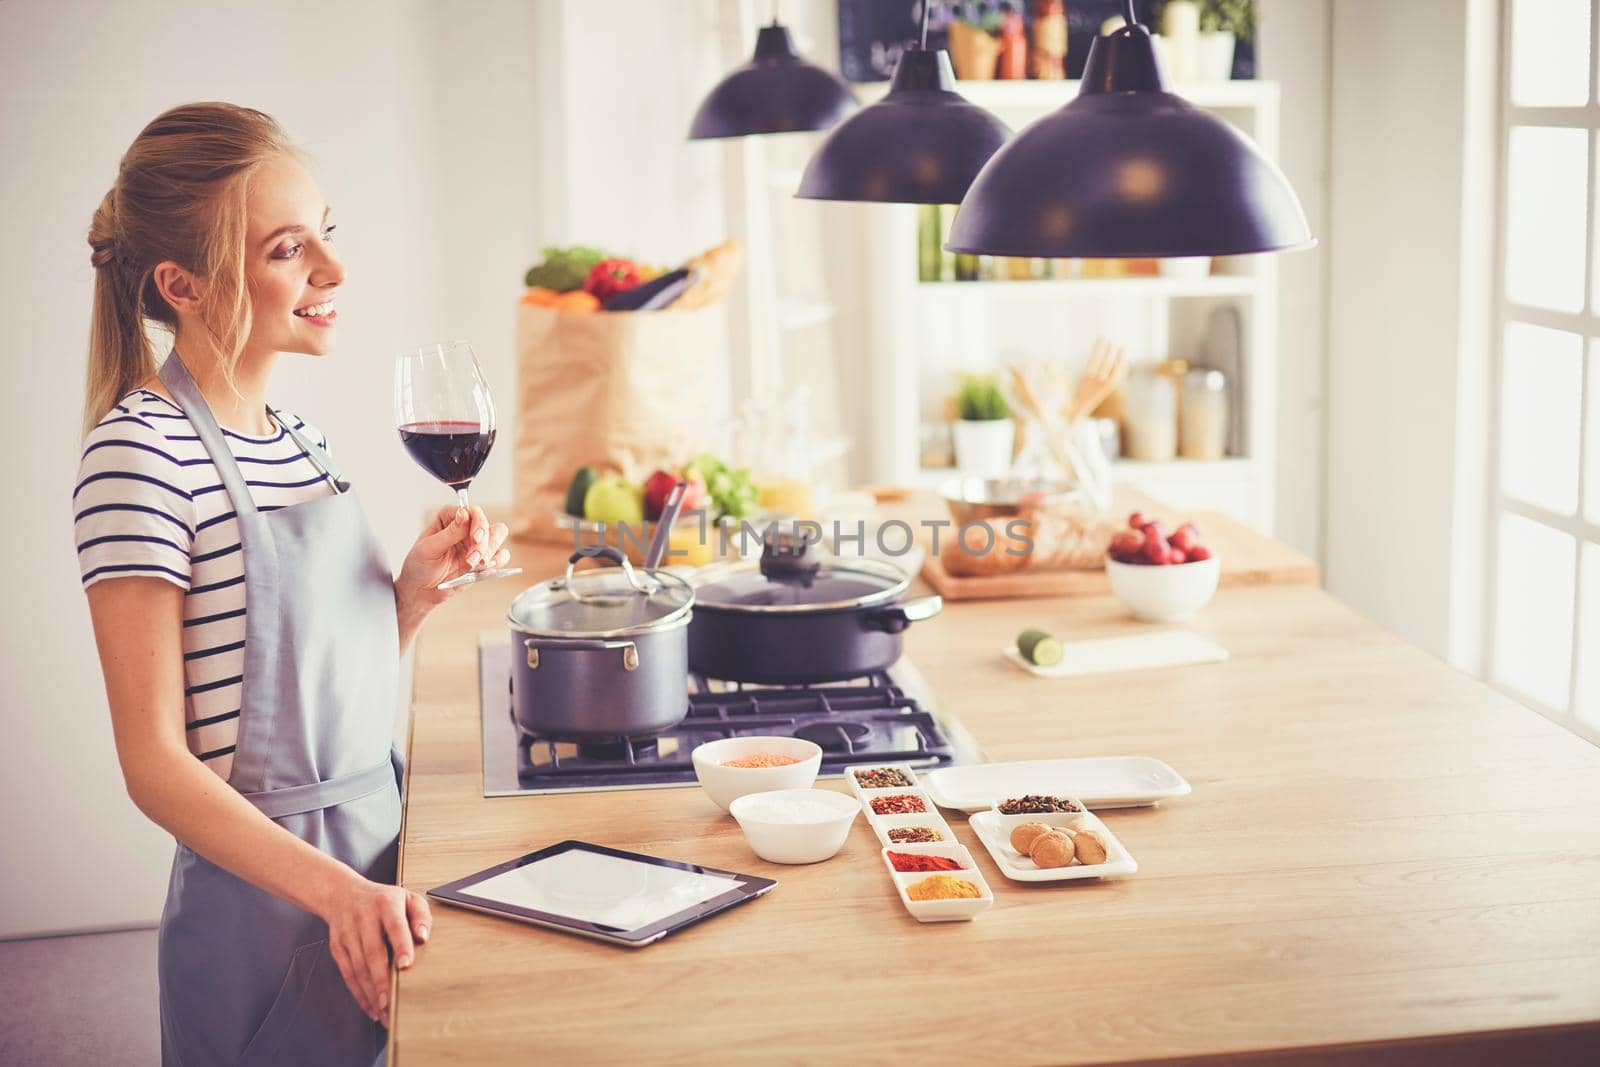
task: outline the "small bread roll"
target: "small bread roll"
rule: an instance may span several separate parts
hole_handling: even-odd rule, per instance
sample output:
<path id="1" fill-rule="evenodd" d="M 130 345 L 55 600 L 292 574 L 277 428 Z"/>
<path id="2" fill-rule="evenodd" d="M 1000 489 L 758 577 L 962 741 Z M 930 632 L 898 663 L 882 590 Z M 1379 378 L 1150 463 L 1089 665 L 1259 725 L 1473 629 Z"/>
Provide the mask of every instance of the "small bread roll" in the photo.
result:
<path id="1" fill-rule="evenodd" d="M 1095 832 L 1080 829 L 1073 838 L 1077 857 L 1080 863 L 1087 865 L 1099 864 L 1106 862 L 1108 854 L 1104 843 Z"/>
<path id="2" fill-rule="evenodd" d="M 1029 855 L 1033 842 L 1041 835 L 1050 832 L 1051 828 L 1042 822 L 1032 821 L 1018 824 L 1012 831 L 1010 837 L 1011 846 L 1022 855 Z"/>
<path id="3" fill-rule="evenodd" d="M 1063 832 L 1053 829 L 1040 835 L 1033 841 L 1029 856 L 1039 868 L 1053 868 L 1066 867 L 1072 863 L 1075 853 L 1074 838 Z"/>

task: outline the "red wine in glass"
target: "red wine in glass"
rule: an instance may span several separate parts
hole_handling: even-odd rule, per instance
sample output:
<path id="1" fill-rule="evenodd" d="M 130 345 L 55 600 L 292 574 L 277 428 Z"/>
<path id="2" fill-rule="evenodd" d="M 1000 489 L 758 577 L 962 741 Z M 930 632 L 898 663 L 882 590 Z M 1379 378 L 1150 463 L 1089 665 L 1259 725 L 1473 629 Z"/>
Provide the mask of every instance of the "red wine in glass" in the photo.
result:
<path id="1" fill-rule="evenodd" d="M 432 475 L 454 489 L 465 490 L 481 469 L 495 440 L 496 432 L 492 427 L 485 431 L 479 422 L 439 421 L 402 425 L 399 429 L 402 442 L 415 461 Z"/>
<path id="2" fill-rule="evenodd" d="M 467 342 L 451 342 L 429 345 L 400 355 L 395 366 L 395 421 L 403 444 L 420 466 L 456 492 L 459 505 L 468 507 L 468 487 L 483 467 L 496 437 L 495 410 L 479 363 Z M 485 579 L 518 574 L 521 568 L 485 568 L 481 562 L 478 568 L 441 582 L 439 589 L 448 589 Z"/>

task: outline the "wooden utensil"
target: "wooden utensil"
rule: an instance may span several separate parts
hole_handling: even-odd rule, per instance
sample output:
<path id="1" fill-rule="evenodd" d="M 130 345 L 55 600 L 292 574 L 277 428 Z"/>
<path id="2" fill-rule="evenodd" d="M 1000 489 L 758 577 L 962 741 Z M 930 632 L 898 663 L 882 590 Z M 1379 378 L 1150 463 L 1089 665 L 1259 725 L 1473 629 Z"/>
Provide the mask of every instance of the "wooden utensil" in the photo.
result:
<path id="1" fill-rule="evenodd" d="M 1089 414 L 1120 384 L 1127 371 L 1124 346 L 1114 346 L 1104 338 L 1099 338 L 1094 344 L 1089 362 L 1065 412 L 1069 426 Z"/>

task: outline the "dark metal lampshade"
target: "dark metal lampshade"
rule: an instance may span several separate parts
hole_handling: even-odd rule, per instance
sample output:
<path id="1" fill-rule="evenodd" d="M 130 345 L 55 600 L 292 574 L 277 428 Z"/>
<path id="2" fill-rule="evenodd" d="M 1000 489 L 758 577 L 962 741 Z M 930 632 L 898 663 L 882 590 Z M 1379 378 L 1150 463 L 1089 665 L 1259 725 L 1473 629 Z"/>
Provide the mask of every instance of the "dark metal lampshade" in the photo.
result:
<path id="1" fill-rule="evenodd" d="M 845 82 L 835 74 L 804 60 L 795 52 L 788 29 L 777 22 L 760 29 L 753 58 L 723 78 L 703 100 L 693 120 L 689 139 L 709 139 L 773 133 L 822 130 L 831 128 L 859 105 Z"/>
<path id="2" fill-rule="evenodd" d="M 936 204 L 958 204 L 984 164 L 1013 132 L 989 112 L 974 105 L 954 91 L 954 77 L 947 51 L 905 50 L 898 61 L 889 92 L 880 100 L 846 119 L 829 134 L 807 164 L 796 196 L 813 199 Z"/>
<path id="3" fill-rule="evenodd" d="M 1170 257 L 1245 254 L 1310 246 L 1314 242 L 1300 203 L 1281 171 L 1235 128 L 1168 92 L 1148 31 L 1135 23 L 1093 42 L 1078 98 L 1027 127 L 989 160 L 960 205 L 945 247 L 953 252 L 1048 258 Z"/>

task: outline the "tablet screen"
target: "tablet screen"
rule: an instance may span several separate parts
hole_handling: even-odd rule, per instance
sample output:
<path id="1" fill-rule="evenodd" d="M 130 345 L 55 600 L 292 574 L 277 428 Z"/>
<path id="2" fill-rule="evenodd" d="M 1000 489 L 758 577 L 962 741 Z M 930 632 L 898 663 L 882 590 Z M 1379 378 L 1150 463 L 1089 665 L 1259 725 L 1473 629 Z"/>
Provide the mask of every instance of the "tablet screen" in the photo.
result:
<path id="1" fill-rule="evenodd" d="M 778 884 L 772 880 L 569 840 L 503 863 L 429 891 L 430 897 L 478 910 L 628 945 L 644 945 L 684 926 L 761 895 Z"/>
<path id="2" fill-rule="evenodd" d="M 542 858 L 474 884 L 465 893 L 491 903 L 503 904 L 620 930 L 633 930 L 645 927 L 740 887 L 736 878 L 644 863 L 633 859 L 582 850 L 571 850 Z"/>

